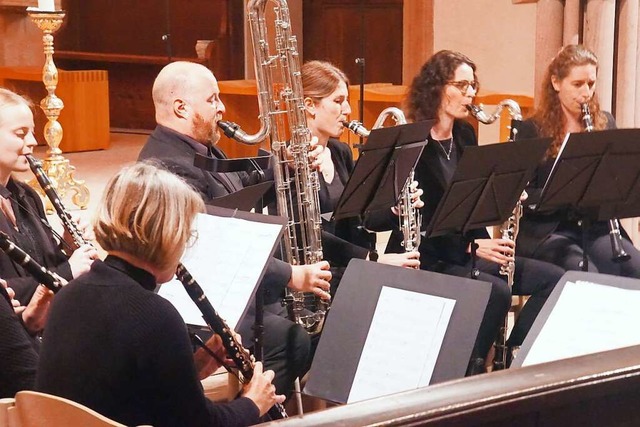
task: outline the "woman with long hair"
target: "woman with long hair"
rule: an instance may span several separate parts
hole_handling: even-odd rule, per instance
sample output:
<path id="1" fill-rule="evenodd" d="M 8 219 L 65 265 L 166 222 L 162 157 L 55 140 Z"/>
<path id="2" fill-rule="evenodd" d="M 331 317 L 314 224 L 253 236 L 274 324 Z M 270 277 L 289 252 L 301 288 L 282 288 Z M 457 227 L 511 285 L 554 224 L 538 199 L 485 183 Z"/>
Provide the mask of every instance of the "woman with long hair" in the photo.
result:
<path id="1" fill-rule="evenodd" d="M 548 66 L 543 82 L 539 105 L 532 118 L 523 122 L 518 128 L 518 139 L 542 137 L 549 137 L 553 139 L 544 160 L 539 166 L 527 189 L 529 195 L 522 220 L 518 238 L 517 253 L 556 264 L 568 270 L 581 270 L 585 250 L 587 254 L 589 271 L 640 278 L 640 253 L 633 245 L 624 229 L 620 228 L 622 249 L 632 258 L 621 262 L 614 262 L 607 221 L 593 221 L 588 228 L 584 244 L 580 215 L 573 209 L 557 209 L 550 212 L 538 212 L 530 207 L 538 203 L 542 190 L 567 133 L 585 132 L 583 119 L 582 106 L 586 104 L 590 110 L 594 130 L 613 129 L 617 126 L 610 113 L 601 110 L 596 92 L 598 61 L 594 53 L 583 45 L 568 45 L 561 50 Z"/>

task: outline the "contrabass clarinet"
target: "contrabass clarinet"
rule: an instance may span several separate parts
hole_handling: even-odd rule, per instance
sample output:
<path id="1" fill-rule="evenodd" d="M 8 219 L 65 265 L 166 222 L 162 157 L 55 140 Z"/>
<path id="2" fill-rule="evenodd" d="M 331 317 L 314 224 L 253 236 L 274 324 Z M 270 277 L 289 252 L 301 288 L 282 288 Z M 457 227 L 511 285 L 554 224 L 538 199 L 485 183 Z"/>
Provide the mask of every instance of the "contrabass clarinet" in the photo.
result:
<path id="1" fill-rule="evenodd" d="M 622 238 L 619 225 L 619 222 L 617 218 L 613 218 L 608 221 L 609 233 L 612 249 L 612 261 L 617 263 L 626 261 L 630 259 L 630 255 L 625 251 L 622 245 Z M 592 132 L 594 128 L 589 106 L 588 103 L 581 104 L 582 120 L 585 132 Z"/>
<path id="2" fill-rule="evenodd" d="M 207 324 L 215 334 L 219 335 L 227 354 L 235 364 L 239 371 L 241 377 L 240 379 L 243 384 L 249 383 L 254 373 L 254 363 L 248 352 L 238 341 L 235 337 L 232 330 L 219 315 L 208 300 L 202 289 L 184 266 L 183 264 L 178 264 L 176 271 L 176 276 L 183 286 L 190 297 L 201 312 L 203 318 Z M 285 409 L 281 404 L 277 403 L 267 413 L 271 420 L 286 418 L 287 416 Z"/>
<path id="3" fill-rule="evenodd" d="M 30 154 L 26 154 L 25 156 L 33 173 L 42 189 L 52 204 L 65 229 L 68 231 L 77 247 L 90 243 L 86 241 L 71 216 L 66 209 L 51 182 L 49 178 L 44 171 L 42 167 L 42 162 Z"/>
<path id="4" fill-rule="evenodd" d="M 13 242 L 6 233 L 0 231 L 0 249 L 6 253 L 9 258 L 16 263 L 21 266 L 40 283 L 46 286 L 47 288 L 55 293 L 59 291 L 68 282 L 63 278 L 42 266 L 34 260 L 22 249 Z"/>
<path id="5" fill-rule="evenodd" d="M 275 159 L 274 178 L 275 182 L 278 214 L 288 219 L 283 243 L 285 260 L 293 265 L 303 265 L 317 263 L 323 259 L 321 236 L 321 222 L 319 196 L 320 185 L 317 172 L 312 169 L 308 155 L 311 145 L 311 134 L 306 121 L 297 40 L 292 33 L 288 6 L 286 0 L 248 0 L 247 13 L 252 39 L 261 127 L 254 135 L 248 135 L 234 123 L 219 120 L 218 125 L 227 136 L 247 145 L 258 144 L 270 136 L 271 150 Z M 290 319 L 303 326 L 310 334 L 318 334 L 322 329 L 329 303 L 311 293 L 289 292 L 285 299 Z M 274 12 L 275 17 L 274 28 L 275 51 L 270 53 L 269 38 L 265 9 L 268 1 L 275 3 Z M 274 95 L 276 81 L 278 85 L 278 95 Z"/>
<path id="6" fill-rule="evenodd" d="M 510 99 L 505 99 L 500 102 L 493 114 L 487 115 L 481 106 L 470 104 L 467 107 L 471 114 L 481 123 L 486 124 L 490 124 L 496 121 L 500 116 L 503 109 L 507 108 L 511 118 L 509 142 L 515 142 L 518 130 L 516 124 L 522 120 L 521 110 L 518 104 L 514 101 Z M 495 344 L 495 353 L 493 365 L 493 370 L 501 370 L 507 368 L 509 350 L 507 345 L 508 315 L 499 331 Z M 523 212 L 522 202 L 518 200 L 511 214 L 505 222 L 500 225 L 500 238 L 514 242 L 514 250 L 519 229 L 519 225 Z M 513 289 L 515 269 L 515 262 L 511 261 L 506 264 L 501 265 L 499 273 L 505 276 L 510 290 Z"/>
<path id="7" fill-rule="evenodd" d="M 417 250 L 420 244 L 420 239 L 421 215 L 418 209 L 413 206 L 411 184 L 414 180 L 414 170 L 412 169 L 409 176 L 405 182 L 399 200 L 399 226 L 403 236 L 402 246 L 404 247 L 406 253 Z M 407 123 L 404 113 L 396 107 L 387 107 L 379 115 L 372 129 L 376 129 L 382 127 L 387 119 L 391 117 L 397 126 Z M 365 138 L 369 136 L 371 131 L 365 128 L 359 121 L 354 120 L 349 122 L 343 122 L 344 126 L 349 130 L 358 136 Z"/>

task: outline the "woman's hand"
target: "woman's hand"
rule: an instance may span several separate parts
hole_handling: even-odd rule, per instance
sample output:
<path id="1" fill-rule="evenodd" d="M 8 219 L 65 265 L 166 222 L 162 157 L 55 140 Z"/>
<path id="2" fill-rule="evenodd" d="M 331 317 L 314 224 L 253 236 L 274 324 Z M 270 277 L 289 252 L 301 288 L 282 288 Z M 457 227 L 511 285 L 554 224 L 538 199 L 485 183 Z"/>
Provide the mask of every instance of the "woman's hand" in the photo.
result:
<path id="1" fill-rule="evenodd" d="M 94 260 L 98 258 L 98 254 L 96 249 L 90 245 L 86 244 L 75 250 L 71 256 L 68 261 L 69 262 L 73 278 L 76 278 L 85 273 L 88 272 Z"/>
<path id="2" fill-rule="evenodd" d="M 79 216 L 75 216 L 71 219 L 75 224 L 77 230 L 84 239 L 87 242 L 95 240 L 95 235 L 92 227 L 89 222 L 84 220 Z M 66 227 L 64 227 L 63 239 L 72 247 L 76 247 L 76 243 Z"/>
<path id="3" fill-rule="evenodd" d="M 418 188 L 418 182 L 413 180 L 410 186 L 411 202 L 413 209 L 419 209 L 424 207 L 424 203 L 421 199 L 421 197 L 424 193 L 422 189 Z M 401 206 L 399 204 L 391 208 L 393 213 L 397 216 L 399 216 L 401 211 Z"/>
<path id="4" fill-rule="evenodd" d="M 37 287 L 35 292 L 28 305 L 21 310 L 15 309 L 16 313 L 21 312 L 23 323 L 28 332 L 33 335 L 43 330 L 45 325 L 48 314 L 51 301 L 54 295 L 53 292 L 48 289 L 43 285 Z"/>
<path id="5" fill-rule="evenodd" d="M 217 359 L 224 361 L 226 358 L 226 353 L 221 339 L 219 335 L 215 334 L 204 344 L 218 357 L 218 359 L 214 358 L 203 349 L 199 347 L 194 354 L 194 360 L 199 379 L 202 380 L 206 378 L 216 371 L 221 365 Z"/>
<path id="6" fill-rule="evenodd" d="M 420 266 L 420 255 L 418 251 L 411 251 L 413 252 L 399 253 L 392 253 L 380 254 L 377 260 L 377 262 L 389 265 L 392 265 L 401 267 L 418 269 Z"/>
<path id="7" fill-rule="evenodd" d="M 503 265 L 505 265 L 509 262 L 514 261 L 515 249 L 515 244 L 513 241 L 506 239 L 479 239 L 474 242 L 479 245 L 476 251 L 477 256 L 483 259 Z M 470 248 L 466 251 L 470 253 Z"/>
<path id="8" fill-rule="evenodd" d="M 261 416 L 267 413 L 267 411 L 277 403 L 283 403 L 285 399 L 285 396 L 276 394 L 275 386 L 271 383 L 275 375 L 272 370 L 263 371 L 263 367 L 261 362 L 256 362 L 252 379 L 243 389 L 243 396 L 252 400 L 258 408 Z"/>

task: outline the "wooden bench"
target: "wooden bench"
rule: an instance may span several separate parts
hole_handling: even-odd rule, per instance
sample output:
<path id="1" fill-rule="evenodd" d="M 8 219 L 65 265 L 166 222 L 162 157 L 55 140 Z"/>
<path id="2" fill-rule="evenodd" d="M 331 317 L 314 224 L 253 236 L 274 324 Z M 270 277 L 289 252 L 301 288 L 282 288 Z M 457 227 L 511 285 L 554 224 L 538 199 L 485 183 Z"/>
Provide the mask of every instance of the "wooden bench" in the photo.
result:
<path id="1" fill-rule="evenodd" d="M 108 73 L 103 70 L 84 70 L 72 71 L 58 70 L 58 85 L 55 93 L 65 104 L 58 120 L 62 126 L 64 134 L 60 147 L 63 152 L 83 151 L 105 149 L 109 147 L 109 104 Z M 42 82 L 42 69 L 38 67 L 0 67 L 0 86 L 1 86 L 24 94 L 25 82 Z M 41 129 L 37 129 L 37 138 L 40 143 L 45 143 Z M 39 105 L 40 99 L 31 98 L 35 105 Z M 42 84 L 42 98 L 47 94 Z M 40 112 L 42 118 L 45 115 Z"/>

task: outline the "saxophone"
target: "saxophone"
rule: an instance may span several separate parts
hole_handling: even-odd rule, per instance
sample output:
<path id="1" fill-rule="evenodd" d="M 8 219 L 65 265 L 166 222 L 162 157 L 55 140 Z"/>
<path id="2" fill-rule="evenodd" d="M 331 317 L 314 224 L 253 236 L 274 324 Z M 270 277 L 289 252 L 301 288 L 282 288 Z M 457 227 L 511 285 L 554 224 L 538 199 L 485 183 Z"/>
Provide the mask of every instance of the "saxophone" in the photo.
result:
<path id="1" fill-rule="evenodd" d="M 522 117 L 521 110 L 518 104 L 514 101 L 510 99 L 505 99 L 500 102 L 492 115 L 487 115 L 481 106 L 470 104 L 467 107 L 471 114 L 480 122 L 484 124 L 490 124 L 496 121 L 505 107 L 508 109 L 511 119 L 509 142 L 515 142 L 517 134 L 517 128 L 514 122 L 521 121 Z M 507 358 L 509 350 L 507 344 L 508 316 L 506 316 L 500 329 L 494 346 L 495 350 L 495 355 L 493 365 L 493 370 L 499 370 L 506 369 L 508 361 Z M 511 240 L 514 244 L 514 250 L 519 229 L 519 225 L 523 212 L 522 202 L 518 200 L 511 214 L 504 223 L 501 224 L 499 230 L 501 239 Z M 500 274 L 506 276 L 507 282 L 509 289 L 513 289 L 515 269 L 515 262 L 511 261 L 506 264 L 500 266 Z"/>
<path id="2" fill-rule="evenodd" d="M 319 194 L 320 185 L 317 172 L 311 168 L 308 156 L 310 150 L 311 134 L 306 121 L 299 57 L 296 37 L 292 34 L 288 8 L 286 0 L 269 0 L 276 3 L 274 28 L 275 52 L 270 52 L 265 10 L 268 0 L 247 0 L 247 14 L 251 32 L 257 85 L 261 127 L 256 134 L 248 135 L 234 123 L 219 120 L 218 125 L 226 135 L 244 144 L 254 145 L 270 137 L 271 149 L 275 159 L 274 177 L 276 189 L 278 215 L 288 218 L 284 239 L 285 260 L 293 265 L 312 264 L 322 260 L 321 225 Z M 313 335 L 321 331 L 329 304 L 313 294 L 298 292 L 289 292 L 285 299 L 290 318 Z M 277 82 L 278 92 L 276 97 L 274 82 Z"/>
<path id="3" fill-rule="evenodd" d="M 630 259 L 630 255 L 625 251 L 622 245 L 622 240 L 618 218 L 613 218 L 608 221 L 609 232 L 612 250 L 612 261 L 618 263 L 626 261 Z M 592 132 L 594 128 L 589 106 L 588 103 L 581 104 L 582 120 L 585 132 Z"/>
<path id="4" fill-rule="evenodd" d="M 403 235 L 402 245 L 407 253 L 418 249 L 420 242 L 421 213 L 412 205 L 412 195 L 411 184 L 414 180 L 415 171 L 412 169 L 409 176 L 405 182 L 399 200 L 399 227 Z M 376 129 L 382 127 L 387 118 L 391 117 L 397 126 L 407 123 L 404 113 L 396 107 L 388 107 L 383 110 L 376 120 L 372 129 Z M 345 127 L 358 136 L 363 137 L 368 137 L 371 131 L 365 128 L 359 121 L 354 120 L 350 122 L 343 122 Z"/>
<path id="5" fill-rule="evenodd" d="M 176 277 L 181 282 L 189 296 L 199 309 L 204 320 L 214 333 L 220 335 L 224 347 L 228 356 L 234 363 L 241 375 L 241 381 L 244 385 L 251 380 L 254 370 L 254 362 L 248 352 L 236 338 L 233 331 L 219 315 L 208 300 L 202 289 L 183 264 L 178 264 L 176 271 Z M 281 404 L 276 404 L 267 413 L 271 420 L 287 418 L 287 414 L 284 408 Z"/>

